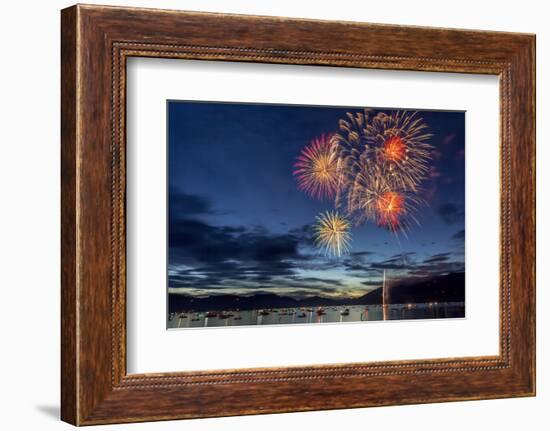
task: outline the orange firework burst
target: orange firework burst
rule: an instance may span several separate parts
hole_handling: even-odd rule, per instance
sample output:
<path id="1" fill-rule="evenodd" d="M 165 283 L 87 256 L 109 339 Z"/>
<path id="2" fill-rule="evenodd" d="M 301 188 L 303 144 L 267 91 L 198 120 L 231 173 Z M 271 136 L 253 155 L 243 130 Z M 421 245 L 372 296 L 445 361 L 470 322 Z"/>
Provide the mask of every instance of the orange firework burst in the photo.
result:
<path id="1" fill-rule="evenodd" d="M 348 186 L 343 203 L 347 214 L 358 225 L 370 220 L 395 233 L 400 232 L 404 233 L 410 229 L 413 224 L 419 224 L 414 215 L 417 208 L 422 202 L 415 193 L 404 189 L 396 188 L 384 173 L 383 169 L 379 166 L 363 162 L 353 180 Z"/>
<path id="2" fill-rule="evenodd" d="M 338 188 L 338 161 L 331 144 L 331 135 L 324 135 L 314 140 L 307 146 L 302 151 L 295 165 L 294 175 L 297 177 L 299 189 L 312 197 L 320 199 L 330 199 L 334 197 Z"/>
<path id="3" fill-rule="evenodd" d="M 402 162 L 406 155 L 406 145 L 402 138 L 398 136 L 390 136 L 384 141 L 383 148 L 386 159 L 396 163 Z"/>
<path id="4" fill-rule="evenodd" d="M 378 224 L 385 227 L 394 232 L 399 229 L 401 217 L 405 214 L 405 198 L 399 192 L 388 191 L 384 193 L 377 199 L 376 204 L 378 212 Z"/>
<path id="5" fill-rule="evenodd" d="M 416 112 L 412 113 L 405 111 L 393 111 L 389 114 L 379 113 L 371 119 L 364 129 L 366 143 L 374 154 L 394 186 L 413 191 L 418 191 L 421 183 L 427 178 L 429 171 L 429 164 L 432 158 L 432 147 L 428 142 L 432 135 L 426 132 L 427 126 Z"/>
<path id="6" fill-rule="evenodd" d="M 328 211 L 317 216 L 317 222 L 314 227 L 315 239 L 315 244 L 328 255 L 339 257 L 349 251 L 351 241 L 350 224 L 345 217 L 341 216 L 338 212 L 330 212 Z"/>

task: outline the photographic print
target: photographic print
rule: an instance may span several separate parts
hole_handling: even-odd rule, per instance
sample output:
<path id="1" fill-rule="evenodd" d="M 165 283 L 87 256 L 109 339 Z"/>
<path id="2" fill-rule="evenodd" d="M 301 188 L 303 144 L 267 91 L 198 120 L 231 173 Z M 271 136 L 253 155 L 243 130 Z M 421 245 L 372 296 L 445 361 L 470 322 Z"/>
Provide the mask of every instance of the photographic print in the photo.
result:
<path id="1" fill-rule="evenodd" d="M 420 110 L 403 108 L 353 107 L 182 101 L 167 101 L 168 171 L 168 245 L 167 328 L 181 328 L 338 323 L 395 320 L 458 318 L 465 317 L 465 112 L 459 111 Z"/>

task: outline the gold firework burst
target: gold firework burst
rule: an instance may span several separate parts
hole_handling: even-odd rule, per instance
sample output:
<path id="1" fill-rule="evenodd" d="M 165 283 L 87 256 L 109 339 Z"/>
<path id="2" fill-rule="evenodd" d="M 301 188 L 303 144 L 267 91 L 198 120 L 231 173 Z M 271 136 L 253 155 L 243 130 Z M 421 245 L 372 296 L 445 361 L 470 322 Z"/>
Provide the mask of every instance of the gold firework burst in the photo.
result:
<path id="1" fill-rule="evenodd" d="M 331 135 L 324 135 L 314 140 L 307 146 L 302 151 L 295 165 L 294 175 L 296 175 L 298 182 L 298 188 L 314 198 L 321 199 L 325 198 L 330 199 L 334 197 L 338 186 L 337 165 L 337 159 L 331 145 Z"/>
<path id="2" fill-rule="evenodd" d="M 315 237 L 315 243 L 325 254 L 339 257 L 349 251 L 351 241 L 350 224 L 345 217 L 341 216 L 337 211 L 328 211 L 317 216 L 317 222 L 314 227 Z"/>

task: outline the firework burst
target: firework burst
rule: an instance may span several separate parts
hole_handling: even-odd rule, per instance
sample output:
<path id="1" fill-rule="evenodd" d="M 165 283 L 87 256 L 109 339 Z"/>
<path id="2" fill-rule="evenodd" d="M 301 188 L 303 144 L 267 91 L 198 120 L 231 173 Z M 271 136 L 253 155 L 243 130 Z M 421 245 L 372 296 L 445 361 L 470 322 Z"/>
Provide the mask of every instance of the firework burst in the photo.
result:
<path id="1" fill-rule="evenodd" d="M 418 192 L 422 183 L 428 177 L 433 148 L 428 142 L 432 135 L 426 132 L 427 127 L 422 118 L 418 117 L 416 112 L 412 113 L 405 111 L 393 111 L 389 114 L 381 112 L 373 116 L 369 110 L 353 114 L 347 113 L 347 119 L 340 120 L 339 129 L 333 138 L 333 150 L 337 155 L 339 161 L 341 180 L 345 187 L 358 171 L 358 167 L 367 163 L 381 167 L 380 172 L 392 186 L 396 188 Z"/>
<path id="2" fill-rule="evenodd" d="M 405 201 L 405 197 L 398 192 L 388 191 L 383 194 L 378 198 L 376 203 L 378 212 L 378 224 L 385 227 L 394 232 L 401 228 L 403 216 L 406 214 Z"/>
<path id="3" fill-rule="evenodd" d="M 419 224 L 414 214 L 417 209 L 423 202 L 415 193 L 405 189 L 395 187 L 379 166 L 364 164 L 360 170 L 355 176 L 353 181 L 348 185 L 345 202 L 346 214 L 358 225 L 362 224 L 367 221 L 371 221 L 395 233 L 406 233 L 415 224 Z"/>
<path id="4" fill-rule="evenodd" d="M 312 197 L 319 199 L 332 199 L 336 194 L 338 187 L 338 161 L 331 144 L 332 135 L 324 135 L 315 139 L 307 146 L 302 151 L 295 164 L 294 174 L 298 181 L 298 188 Z"/>
<path id="5" fill-rule="evenodd" d="M 428 142 L 432 135 L 427 132 L 427 127 L 422 118 L 418 116 L 416 112 L 412 113 L 405 111 L 392 111 L 391 114 L 379 113 L 371 119 L 365 128 L 365 139 L 369 147 L 391 183 L 395 186 L 407 190 L 418 191 L 418 187 L 428 177 L 433 148 Z"/>
<path id="6" fill-rule="evenodd" d="M 323 250 L 325 254 L 339 257 L 349 251 L 351 241 L 350 224 L 345 217 L 341 216 L 338 212 L 328 211 L 317 216 L 317 222 L 314 227 L 315 239 L 315 243 L 319 248 Z"/>
<path id="7" fill-rule="evenodd" d="M 335 202 L 336 208 L 343 208 L 345 215 L 358 225 L 370 220 L 395 233 L 404 233 L 418 222 L 414 215 L 416 210 L 424 202 L 418 197 L 423 183 L 427 179 L 432 155 L 432 146 L 427 142 L 431 136 L 426 130 L 427 126 L 417 114 L 404 111 L 393 111 L 389 114 L 381 112 L 373 116 L 370 110 L 366 109 L 361 112 L 347 114 L 345 119 L 340 120 L 338 132 L 332 137 L 332 147 L 338 161 L 338 185 Z"/>

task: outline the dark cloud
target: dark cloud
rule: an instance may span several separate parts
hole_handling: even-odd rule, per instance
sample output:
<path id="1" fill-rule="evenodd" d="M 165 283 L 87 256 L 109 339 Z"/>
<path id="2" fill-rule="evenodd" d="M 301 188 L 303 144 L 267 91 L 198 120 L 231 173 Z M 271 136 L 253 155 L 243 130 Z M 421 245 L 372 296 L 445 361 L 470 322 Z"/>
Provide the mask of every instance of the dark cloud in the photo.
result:
<path id="1" fill-rule="evenodd" d="M 380 287 L 381 283 L 381 281 L 379 280 L 369 280 L 361 282 L 361 284 L 366 286 L 369 287 Z"/>
<path id="2" fill-rule="evenodd" d="M 289 230 L 289 234 L 299 239 L 300 243 L 303 245 L 314 246 L 314 231 L 312 225 L 308 224 L 301 225 L 301 227 Z"/>
<path id="3" fill-rule="evenodd" d="M 212 207 L 210 200 L 202 196 L 192 194 L 188 194 L 181 190 L 173 187 L 171 187 L 169 191 L 169 200 L 170 204 L 169 211 L 171 220 L 185 218 L 190 216 L 201 215 L 216 214 Z"/>
<path id="4" fill-rule="evenodd" d="M 464 208 L 460 206 L 456 205 L 452 203 L 446 203 L 438 206 L 437 212 L 445 222 L 449 224 L 453 224 L 464 220 Z"/>
<path id="5" fill-rule="evenodd" d="M 442 262 L 447 262 L 450 258 L 450 253 L 440 253 L 432 256 L 424 260 L 423 263 L 426 264 Z"/>
<path id="6" fill-rule="evenodd" d="M 354 252 L 350 253 L 351 258 L 356 257 L 360 257 L 369 256 L 375 254 L 375 252 L 371 251 L 357 251 L 359 252 Z"/>
<path id="7" fill-rule="evenodd" d="M 169 278 L 171 287 L 220 287 L 240 281 L 247 281 L 257 283 L 267 283 L 278 277 L 294 277 L 298 261 L 302 261 L 308 258 L 298 251 L 301 244 L 309 241 L 306 228 L 291 231 L 285 234 L 273 234 L 264 227 L 256 226 L 249 229 L 239 226 L 215 226 L 202 221 L 191 219 L 184 219 L 170 223 L 169 235 L 171 271 Z"/>
<path id="8" fill-rule="evenodd" d="M 459 241 L 464 241 L 465 239 L 465 231 L 466 230 L 462 229 L 453 234 L 451 238 L 451 239 Z"/>
<path id="9" fill-rule="evenodd" d="M 300 277 L 294 279 L 293 287 L 319 288 L 323 288 L 323 287 L 319 285 L 329 285 L 324 287 L 325 288 L 336 287 L 336 286 L 340 287 L 345 285 L 341 280 L 337 280 L 318 277 Z"/>
<path id="10" fill-rule="evenodd" d="M 408 272 L 410 277 L 419 277 L 424 278 L 444 275 L 453 272 L 462 272 L 466 269 L 463 260 L 454 260 L 452 253 L 445 252 L 447 253 L 438 253 L 426 258 L 412 269 Z"/>
<path id="11" fill-rule="evenodd" d="M 389 271 L 392 278 L 396 277 L 401 279 L 434 277 L 453 272 L 464 270 L 464 264 L 461 260 L 457 261 L 453 260 L 452 253 L 448 252 L 435 254 L 420 260 L 415 252 L 405 252 L 381 261 L 374 261 L 363 263 L 357 263 L 349 262 L 345 264 L 345 268 L 356 276 L 361 275 L 370 279 L 360 283 L 366 286 L 377 286 L 381 282 L 377 281 L 383 271 Z"/>

